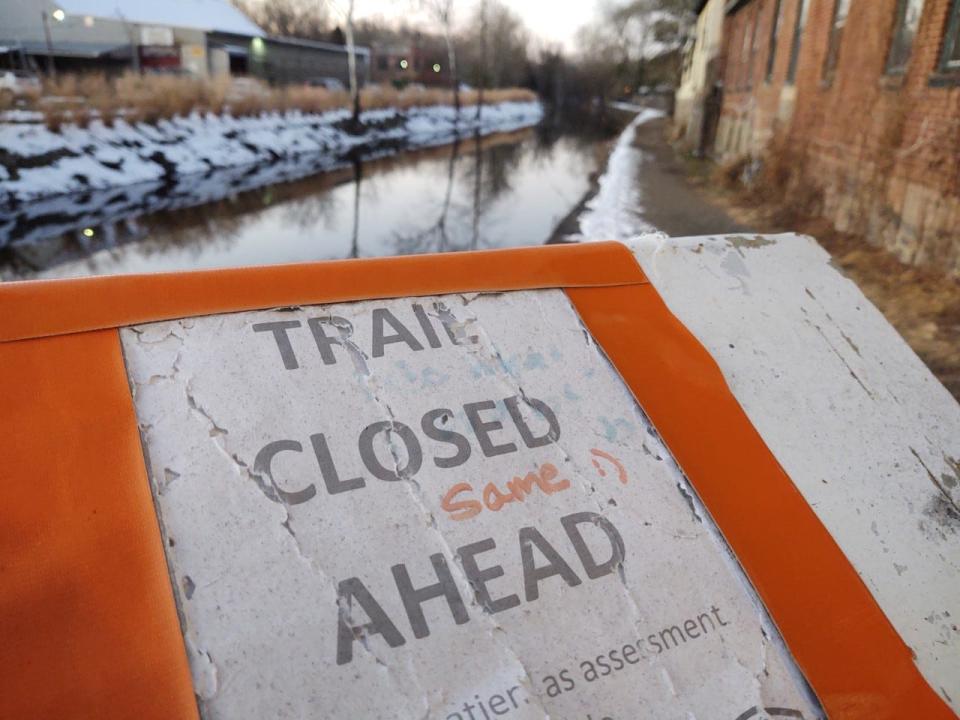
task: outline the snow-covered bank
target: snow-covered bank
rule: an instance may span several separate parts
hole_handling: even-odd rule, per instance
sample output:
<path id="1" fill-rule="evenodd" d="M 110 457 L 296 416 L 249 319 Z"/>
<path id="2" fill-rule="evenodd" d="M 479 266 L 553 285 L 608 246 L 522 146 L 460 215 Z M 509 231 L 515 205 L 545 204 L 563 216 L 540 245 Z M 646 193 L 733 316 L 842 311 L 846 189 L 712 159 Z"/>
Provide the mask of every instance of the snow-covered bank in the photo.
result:
<path id="1" fill-rule="evenodd" d="M 643 160 L 643 153 L 633 145 L 635 130 L 640 125 L 663 116 L 664 111 L 643 107 L 621 133 L 608 159 L 606 169 L 599 179 L 597 193 L 585 204 L 585 209 L 579 218 L 580 234 L 570 238 L 580 240 L 623 240 L 642 233 L 657 231 L 655 227 L 643 218 L 643 204 L 637 180 L 641 171 Z"/>
<path id="2" fill-rule="evenodd" d="M 96 121 L 85 129 L 66 126 L 57 134 L 38 124 L 0 124 L 0 209 L 45 197 L 158 181 L 172 183 L 185 176 L 208 174 L 216 170 L 302 158 L 316 158 L 317 166 L 330 165 L 351 152 L 377 153 L 448 143 L 458 134 L 504 132 L 535 124 L 542 118 L 542 108 L 538 102 L 508 102 L 483 107 L 479 122 L 472 107 L 462 109 L 458 120 L 452 107 L 438 106 L 366 111 L 361 116 L 363 131 L 354 134 L 348 131 L 349 114 L 346 109 L 318 114 L 293 113 L 237 118 L 230 116 L 194 116 L 149 124 L 131 125 L 119 120 L 111 129 Z"/>

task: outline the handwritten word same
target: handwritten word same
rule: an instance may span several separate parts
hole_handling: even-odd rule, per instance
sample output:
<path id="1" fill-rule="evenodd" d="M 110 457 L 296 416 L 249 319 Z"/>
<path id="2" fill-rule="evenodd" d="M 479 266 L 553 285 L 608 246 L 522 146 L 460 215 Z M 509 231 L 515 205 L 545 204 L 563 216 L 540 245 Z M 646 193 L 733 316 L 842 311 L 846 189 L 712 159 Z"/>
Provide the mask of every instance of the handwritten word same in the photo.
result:
<path id="1" fill-rule="evenodd" d="M 500 511 L 507 503 L 522 502 L 532 493 L 535 485 L 548 496 L 570 488 L 570 481 L 566 478 L 555 482 L 559 472 L 553 464 L 545 463 L 535 472 L 527 473 L 523 478 L 515 477 L 506 483 L 506 492 L 501 491 L 494 482 L 487 483 L 482 492 L 482 501 L 475 499 L 455 499 L 460 495 L 473 492 L 475 488 L 469 483 L 462 482 L 454 485 L 444 496 L 441 503 L 442 509 L 449 514 L 452 520 L 461 521 L 469 519 L 481 513 L 485 507 L 494 512 Z"/>
<path id="2" fill-rule="evenodd" d="M 453 521 L 465 521 L 478 515 L 485 509 L 494 512 L 500 511 L 508 504 L 517 502 L 522 503 L 532 495 L 535 487 L 548 496 L 568 489 L 571 485 L 570 480 L 563 478 L 558 480 L 559 471 L 552 463 L 544 463 L 534 472 L 529 472 L 523 477 L 516 476 L 505 483 L 505 491 L 500 489 L 495 482 L 488 482 L 483 488 L 480 500 L 469 496 L 475 491 L 472 484 L 465 482 L 454 484 L 442 498 L 441 506 Z M 595 448 L 590 451 L 592 455 L 604 459 L 613 465 L 621 484 L 626 484 L 628 479 L 626 471 L 619 459 L 601 450 Z M 606 477 L 607 473 L 595 458 L 591 460 L 601 477 Z"/>

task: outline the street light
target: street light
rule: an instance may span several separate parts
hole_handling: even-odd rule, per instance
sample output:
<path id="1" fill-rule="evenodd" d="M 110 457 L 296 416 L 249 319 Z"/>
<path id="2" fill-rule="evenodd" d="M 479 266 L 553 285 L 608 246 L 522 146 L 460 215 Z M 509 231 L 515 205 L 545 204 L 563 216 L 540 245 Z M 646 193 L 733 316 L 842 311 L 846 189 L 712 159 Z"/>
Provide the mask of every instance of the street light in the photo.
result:
<path id="1" fill-rule="evenodd" d="M 402 58 L 399 64 L 402 70 L 403 69 L 407 69 L 409 64 L 407 60 Z"/>
<path id="2" fill-rule="evenodd" d="M 436 64 L 433 64 L 432 68 L 435 73 L 439 73 L 441 69 L 441 67 L 439 63 L 434 63 Z"/>
<path id="3" fill-rule="evenodd" d="M 63 22 L 66 16 L 65 12 L 61 9 L 57 8 L 51 14 L 54 19 L 59 22 Z"/>

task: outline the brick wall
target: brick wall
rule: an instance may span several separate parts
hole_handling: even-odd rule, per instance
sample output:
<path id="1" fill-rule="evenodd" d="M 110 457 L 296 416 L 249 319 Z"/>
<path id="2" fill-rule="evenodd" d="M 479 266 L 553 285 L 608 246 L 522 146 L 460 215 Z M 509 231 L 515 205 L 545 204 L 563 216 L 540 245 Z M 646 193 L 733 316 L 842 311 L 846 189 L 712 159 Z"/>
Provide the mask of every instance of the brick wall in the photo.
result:
<path id="1" fill-rule="evenodd" d="M 905 74 L 885 74 L 898 0 L 852 0 L 832 81 L 823 80 L 835 0 L 811 0 L 799 53 L 795 87 L 785 82 L 798 0 L 782 0 L 782 16 L 773 75 L 769 83 L 764 79 L 775 0 L 749 0 L 725 18 L 725 94 L 722 121 L 749 139 L 743 144 L 724 142 L 723 126 L 716 147 L 721 155 L 748 153 L 760 158 L 772 139 L 781 139 L 778 152 L 789 150 L 793 170 L 792 187 L 814 188 L 822 197 L 822 211 L 840 230 L 862 233 L 870 240 L 893 249 L 906 262 L 940 265 L 960 275 L 960 74 L 945 78 L 937 74 L 942 45 L 953 0 L 926 0 Z M 755 21 L 757 40 L 750 87 L 741 81 L 749 71 L 748 56 L 740 52 L 743 33 Z"/>
<path id="2" fill-rule="evenodd" d="M 796 19 L 800 4 L 799 0 L 755 0 L 743 4 L 734 12 L 727 15 L 724 31 L 725 41 L 723 55 L 724 100 L 716 148 L 721 156 L 759 155 L 776 134 L 783 131 L 789 122 L 795 98 L 795 86 L 787 78 Z M 778 12 L 779 18 L 776 42 L 771 43 L 773 24 Z M 771 47 L 774 56 L 771 65 Z"/>

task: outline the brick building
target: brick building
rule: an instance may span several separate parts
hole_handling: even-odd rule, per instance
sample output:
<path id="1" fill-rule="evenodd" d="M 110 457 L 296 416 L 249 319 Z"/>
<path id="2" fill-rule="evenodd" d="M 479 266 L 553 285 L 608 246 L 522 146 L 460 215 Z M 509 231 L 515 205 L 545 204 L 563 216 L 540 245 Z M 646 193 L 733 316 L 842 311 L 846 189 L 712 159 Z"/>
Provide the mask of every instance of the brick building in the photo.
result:
<path id="1" fill-rule="evenodd" d="M 817 198 L 817 208 L 842 231 L 860 232 L 893 250 L 906 262 L 938 265 L 960 275 L 960 0 L 731 0 L 726 6 L 722 76 L 724 96 L 715 149 L 721 157 L 748 155 L 762 158 L 773 142 L 780 162 L 787 157 L 785 189 Z"/>
<path id="2" fill-rule="evenodd" d="M 408 43 L 390 46 L 374 45 L 372 59 L 372 78 L 374 82 L 393 84 L 399 88 L 412 83 L 438 87 L 449 87 L 451 83 L 446 47 L 440 39 L 419 36 Z"/>
<path id="3" fill-rule="evenodd" d="M 718 80 L 719 60 L 723 46 L 723 29 L 725 0 L 699 0 L 695 6 L 698 17 L 692 39 L 684 54 L 681 81 L 675 93 L 674 121 L 677 132 L 686 146 L 701 156 L 714 140 L 719 106 Z"/>

